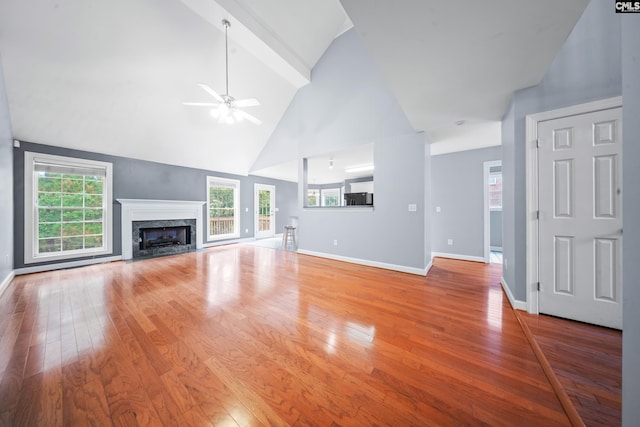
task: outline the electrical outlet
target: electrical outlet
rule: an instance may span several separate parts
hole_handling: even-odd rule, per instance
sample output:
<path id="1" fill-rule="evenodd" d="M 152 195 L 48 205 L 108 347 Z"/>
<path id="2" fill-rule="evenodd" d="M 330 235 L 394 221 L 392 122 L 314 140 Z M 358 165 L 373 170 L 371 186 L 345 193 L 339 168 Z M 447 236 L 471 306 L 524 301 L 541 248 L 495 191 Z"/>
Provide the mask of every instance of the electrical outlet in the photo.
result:
<path id="1" fill-rule="evenodd" d="M 435 213 L 439 213 L 441 212 L 441 208 L 440 206 L 436 206 L 435 211 L 437 212 Z"/>
<path id="2" fill-rule="evenodd" d="M 453 244 L 453 239 L 448 239 L 447 242 L 448 245 L 452 246 Z"/>
<path id="3" fill-rule="evenodd" d="M 338 240 L 336 239 L 333 240 L 333 245 L 336 246 L 338 245 Z"/>
<path id="4" fill-rule="evenodd" d="M 409 204 L 408 207 L 408 211 L 411 212 L 416 212 L 417 210 L 417 205 L 415 204 Z"/>
<path id="5" fill-rule="evenodd" d="M 249 229 L 247 227 L 245 230 L 245 233 L 249 233 Z"/>

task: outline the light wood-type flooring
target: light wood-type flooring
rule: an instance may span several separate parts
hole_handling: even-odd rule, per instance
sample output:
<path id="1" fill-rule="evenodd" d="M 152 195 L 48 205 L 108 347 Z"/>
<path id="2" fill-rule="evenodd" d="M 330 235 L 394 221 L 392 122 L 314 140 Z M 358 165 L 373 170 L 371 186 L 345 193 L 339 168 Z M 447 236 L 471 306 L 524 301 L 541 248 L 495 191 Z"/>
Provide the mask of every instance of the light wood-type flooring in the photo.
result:
<path id="1" fill-rule="evenodd" d="M 540 347 L 546 359 L 577 412 L 586 426 L 621 426 L 622 348 L 622 333 L 619 331 L 548 316 L 539 316 L 518 312 L 519 317 L 526 322 L 535 340 Z"/>
<path id="2" fill-rule="evenodd" d="M 133 262 L 120 262 L 16 277 L 0 299 L 0 425 L 16 426 L 151 425 L 178 426 L 222 425 L 307 426 L 389 426 L 472 425 L 564 426 L 570 424 L 499 284 L 501 266 L 437 258 L 427 278 L 249 245 L 230 245 L 192 253 Z"/>

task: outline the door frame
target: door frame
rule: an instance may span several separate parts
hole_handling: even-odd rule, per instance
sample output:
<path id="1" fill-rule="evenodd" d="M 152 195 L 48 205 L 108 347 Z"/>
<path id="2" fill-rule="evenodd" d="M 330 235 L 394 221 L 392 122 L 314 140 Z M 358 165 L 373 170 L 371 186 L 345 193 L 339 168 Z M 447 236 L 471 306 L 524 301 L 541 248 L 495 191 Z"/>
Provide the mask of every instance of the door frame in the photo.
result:
<path id="1" fill-rule="evenodd" d="M 254 183 L 254 238 L 265 238 L 274 237 L 276 233 L 276 216 L 277 210 L 275 205 L 276 199 L 276 187 L 273 185 L 264 184 L 260 183 Z M 271 211 L 273 219 L 272 222 L 272 228 L 273 232 L 266 236 L 258 236 L 259 230 L 259 189 L 263 189 L 271 191 L 272 196 L 272 202 Z"/>
<path id="2" fill-rule="evenodd" d="M 493 161 L 485 161 L 484 164 L 483 184 L 484 192 L 483 190 L 484 198 L 484 263 L 490 263 L 490 249 L 491 231 L 490 224 L 491 210 L 489 204 L 489 185 L 490 167 L 502 166 L 502 160 L 495 160 Z"/>
<path id="3" fill-rule="evenodd" d="M 533 114 L 526 116 L 525 122 L 526 200 L 526 304 L 528 313 L 539 314 L 538 297 L 539 239 L 539 227 L 537 215 L 539 209 L 538 190 L 538 155 L 537 146 L 538 134 L 537 130 L 539 122 L 620 107 L 622 107 L 622 96 L 601 100 Z"/>

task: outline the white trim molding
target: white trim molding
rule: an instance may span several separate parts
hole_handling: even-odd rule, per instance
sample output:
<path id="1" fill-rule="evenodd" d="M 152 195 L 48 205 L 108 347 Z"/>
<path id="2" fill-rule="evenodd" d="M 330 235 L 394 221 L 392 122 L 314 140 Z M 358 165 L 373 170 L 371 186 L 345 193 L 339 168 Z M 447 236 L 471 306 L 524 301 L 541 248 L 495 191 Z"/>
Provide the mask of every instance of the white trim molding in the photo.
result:
<path id="1" fill-rule="evenodd" d="M 302 249 L 298 249 L 296 253 L 324 258 L 356 264 L 379 268 L 396 271 L 418 275 L 425 276 L 431 267 L 431 263 L 424 269 L 393 264 L 374 261 L 337 255 L 333 254 L 311 251 Z"/>
<path id="2" fill-rule="evenodd" d="M 212 241 L 236 239 L 241 239 L 241 231 L 240 224 L 241 212 L 240 193 L 241 185 L 240 180 L 227 178 L 222 178 L 214 176 L 207 176 L 206 181 L 206 193 L 207 197 L 206 202 L 207 209 L 206 216 L 206 223 L 207 241 Z M 232 189 L 234 201 L 233 205 L 234 213 L 234 229 L 232 233 L 213 235 L 211 231 L 210 211 L 211 209 L 211 187 L 220 188 Z"/>
<path id="3" fill-rule="evenodd" d="M 15 271 L 11 270 L 9 273 L 2 281 L 0 284 L 0 298 L 4 292 L 9 286 L 11 282 L 15 276 Z"/>
<path id="4" fill-rule="evenodd" d="M 426 277 L 433 266 L 433 259 L 431 259 L 429 263 L 427 265 L 424 270 L 425 272 L 424 274 Z"/>
<path id="5" fill-rule="evenodd" d="M 80 267 L 97 264 L 113 262 L 122 260 L 122 256 L 112 256 L 108 257 L 103 257 L 80 260 L 65 262 L 39 265 L 21 268 L 15 270 L 15 274 L 19 275 L 64 269 L 71 268 Z"/>
<path id="6" fill-rule="evenodd" d="M 537 284 L 539 280 L 538 275 L 538 221 L 537 216 L 538 206 L 538 154 L 537 150 L 538 128 L 538 123 L 544 121 L 586 113 L 621 107 L 622 103 L 622 97 L 615 97 L 534 114 L 526 116 L 525 142 L 526 178 L 526 291 L 527 298 L 526 303 L 527 312 L 535 314 L 539 313 Z"/>
<path id="7" fill-rule="evenodd" d="M 465 255 L 448 253 L 436 252 L 432 252 L 432 258 L 437 257 L 469 261 L 487 263 L 483 257 Z"/>
<path id="8" fill-rule="evenodd" d="M 26 151 L 24 157 L 24 264 L 30 264 L 53 261 L 112 254 L 113 219 L 112 215 L 113 207 L 113 163 L 93 160 Z M 36 174 L 39 165 L 49 169 L 54 168 L 53 173 L 60 173 L 59 169 L 64 168 L 65 172 L 80 175 L 99 175 L 104 177 L 102 196 L 102 246 L 97 248 L 70 250 L 65 250 L 61 247 L 59 251 L 51 252 L 40 252 L 38 245 L 39 236 L 38 195 L 38 178 Z"/>
<path id="9" fill-rule="evenodd" d="M 241 243 L 247 243 L 259 240 L 254 237 L 249 237 L 245 238 L 234 239 L 224 240 L 219 240 L 215 241 L 207 242 L 203 244 L 203 248 L 207 248 L 232 244 Z M 276 236 L 273 237 L 277 237 L 277 234 Z"/>
<path id="10" fill-rule="evenodd" d="M 163 200 L 137 199 L 116 199 L 122 206 L 121 212 L 122 246 L 122 260 L 128 260 L 133 258 L 132 221 L 160 220 L 196 219 L 196 248 L 200 250 L 203 246 L 203 211 L 202 207 L 206 201 L 185 201 Z"/>
<path id="11" fill-rule="evenodd" d="M 516 300 L 511 291 L 504 278 L 502 276 L 500 283 L 505 293 L 512 308 L 518 310 L 527 311 L 527 303 L 524 301 Z"/>

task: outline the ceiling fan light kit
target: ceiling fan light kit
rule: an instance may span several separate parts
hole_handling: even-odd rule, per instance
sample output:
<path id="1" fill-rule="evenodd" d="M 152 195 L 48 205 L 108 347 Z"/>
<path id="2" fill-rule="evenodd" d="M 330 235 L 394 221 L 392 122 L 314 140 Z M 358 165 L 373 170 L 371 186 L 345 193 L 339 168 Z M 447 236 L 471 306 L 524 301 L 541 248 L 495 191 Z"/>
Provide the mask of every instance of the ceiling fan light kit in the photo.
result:
<path id="1" fill-rule="evenodd" d="M 204 107 L 212 107 L 210 113 L 213 118 L 217 119 L 219 123 L 231 124 L 246 120 L 258 126 L 263 122 L 240 108 L 259 106 L 260 102 L 255 98 L 250 98 L 241 100 L 237 100 L 229 95 L 228 62 L 228 29 L 231 23 L 227 20 L 223 18 L 222 23 L 225 29 L 225 87 L 226 91 L 224 95 L 220 95 L 209 86 L 203 83 L 197 83 L 201 88 L 215 99 L 218 103 L 208 102 L 183 102 L 183 105 Z"/>

